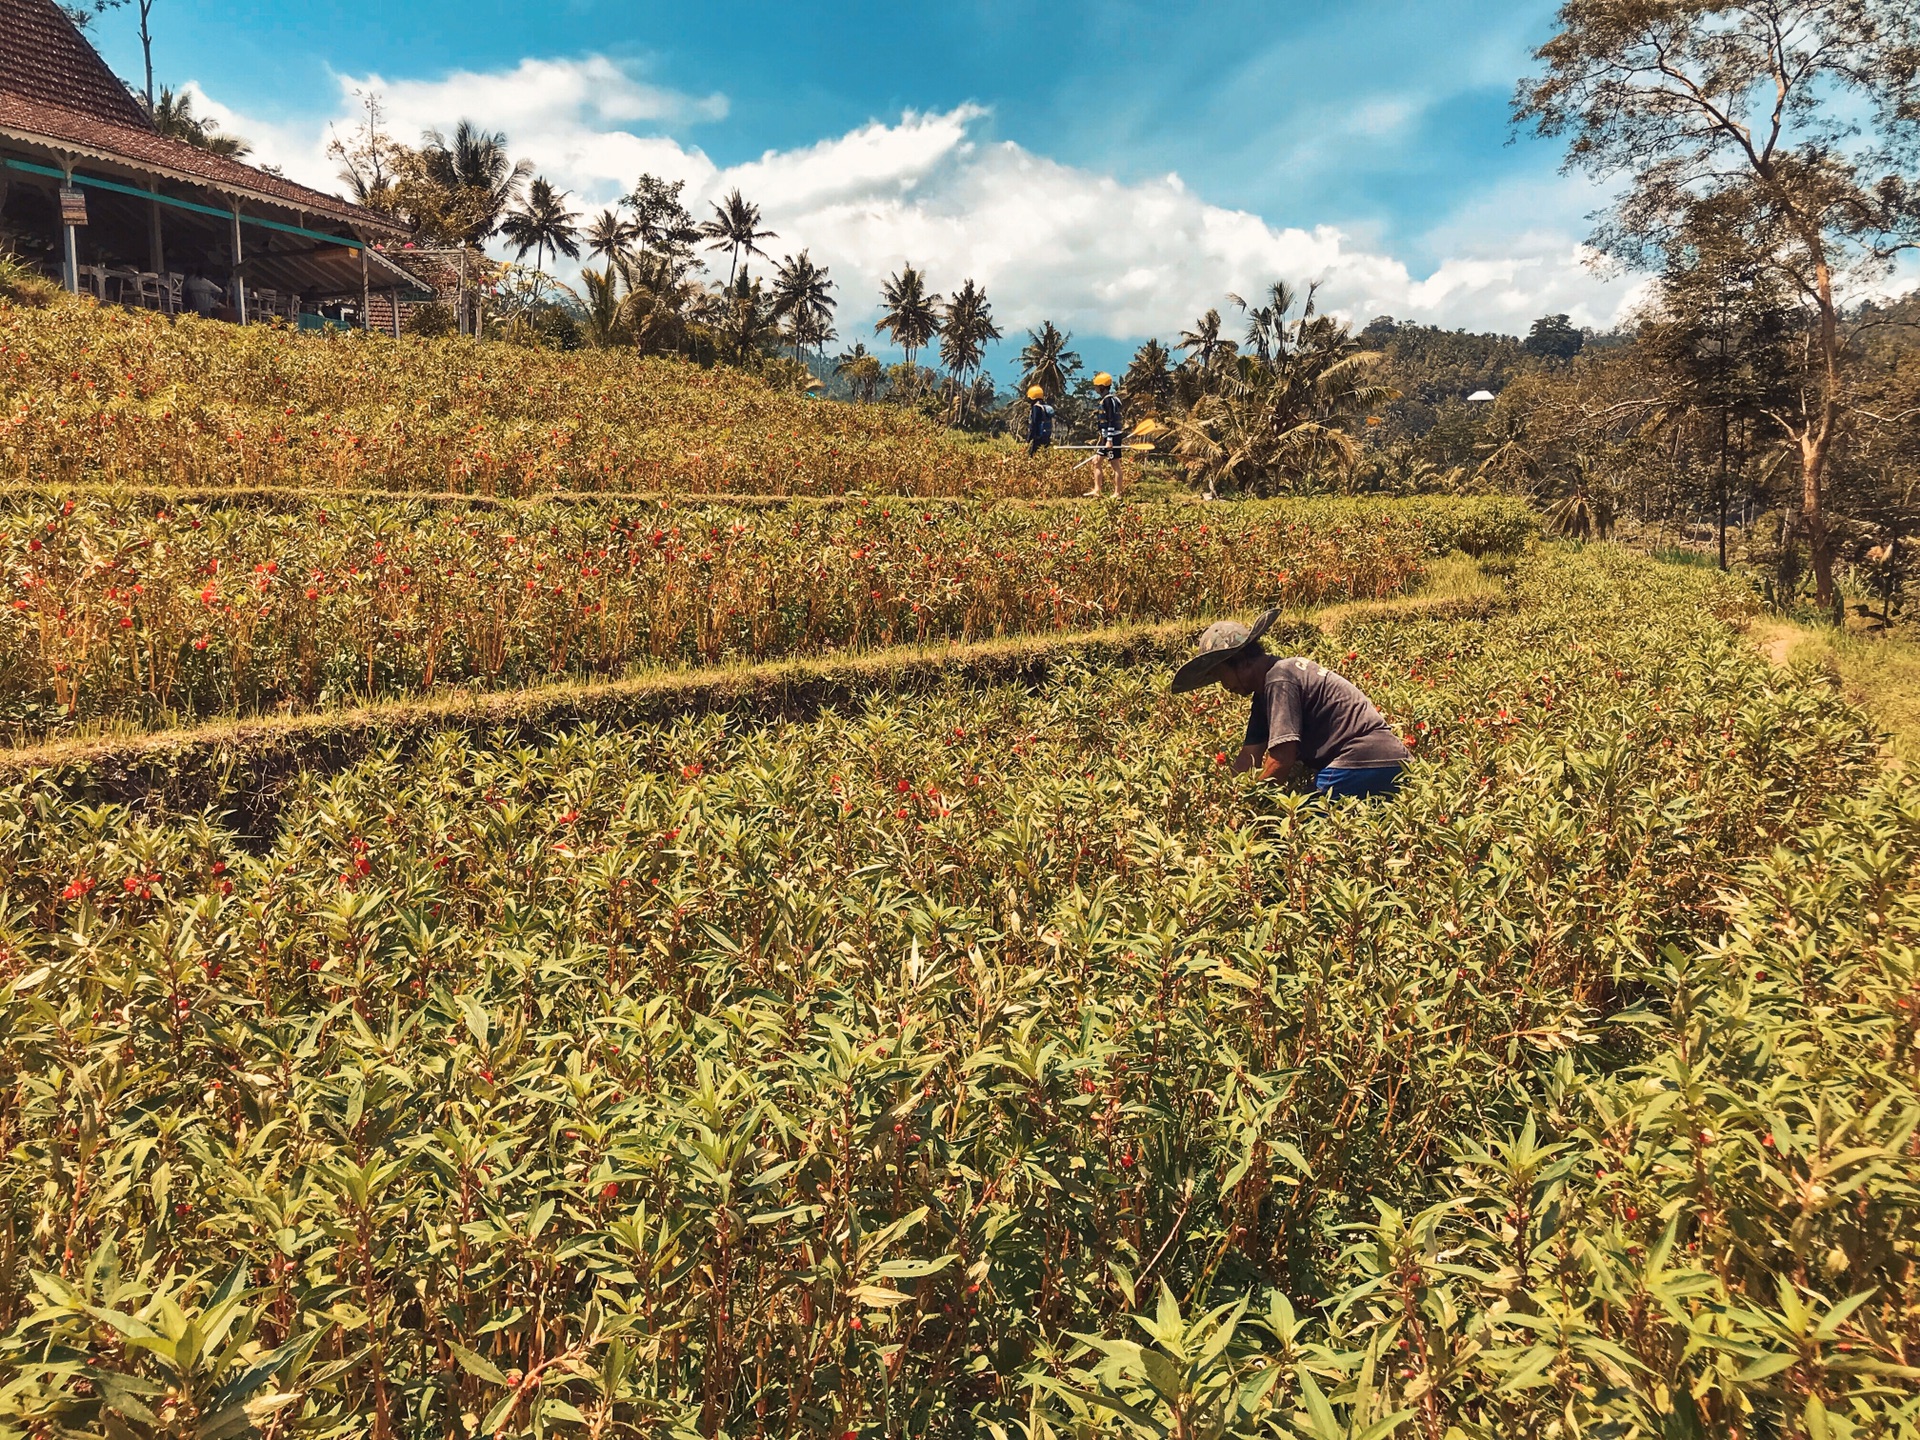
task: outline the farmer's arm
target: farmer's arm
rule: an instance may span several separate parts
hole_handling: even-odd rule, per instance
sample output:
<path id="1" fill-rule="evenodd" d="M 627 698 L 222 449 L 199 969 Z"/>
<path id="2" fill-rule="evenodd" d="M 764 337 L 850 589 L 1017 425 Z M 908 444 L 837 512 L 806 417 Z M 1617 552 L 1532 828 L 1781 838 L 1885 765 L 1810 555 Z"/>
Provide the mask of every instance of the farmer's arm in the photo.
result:
<path id="1" fill-rule="evenodd" d="M 1297 741 L 1286 741 L 1267 750 L 1259 778 L 1263 782 L 1285 779 L 1293 773 L 1298 761 L 1299 745 Z"/>

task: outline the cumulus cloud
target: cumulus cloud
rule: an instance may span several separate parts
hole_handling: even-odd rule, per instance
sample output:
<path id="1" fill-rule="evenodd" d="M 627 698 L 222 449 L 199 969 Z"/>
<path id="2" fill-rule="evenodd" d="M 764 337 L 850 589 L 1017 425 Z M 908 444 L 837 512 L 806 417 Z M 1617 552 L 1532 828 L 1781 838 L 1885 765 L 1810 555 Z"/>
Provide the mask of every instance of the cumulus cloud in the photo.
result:
<path id="1" fill-rule="evenodd" d="M 644 170 L 685 182 L 696 212 L 737 186 L 763 210 L 775 253 L 807 249 L 838 281 L 843 332 L 854 334 L 886 275 L 906 262 L 923 267 L 942 290 L 970 277 L 985 285 L 1005 329 L 1053 320 L 1083 336 L 1172 335 L 1231 291 L 1248 294 L 1276 279 L 1322 283 L 1322 303 L 1362 320 L 1381 313 L 1452 326 L 1522 330 L 1538 314 L 1565 311 L 1578 323 L 1606 325 L 1630 306 L 1636 286 L 1596 272 L 1579 240 L 1575 195 L 1591 204 L 1593 192 L 1566 180 L 1503 190 L 1467 206 L 1423 248 L 1441 258 L 1422 273 L 1329 220 L 1264 216 L 1211 204 L 1174 174 L 1130 183 L 982 136 L 989 113 L 975 106 L 903 116 L 732 166 L 717 166 L 701 149 L 661 132 L 724 113 L 724 97 L 696 99 L 639 80 L 609 59 L 530 60 L 492 74 L 461 72 L 433 81 L 343 76 L 337 129 L 348 130 L 355 91 L 379 90 L 395 134 L 404 137 L 469 116 L 500 130 L 585 209 L 612 201 Z M 325 133 L 265 127 L 209 104 L 203 108 L 256 141 L 259 156 L 324 189 L 337 188 L 324 154 Z M 1406 117 L 1382 112 L 1369 123 L 1389 128 Z"/>

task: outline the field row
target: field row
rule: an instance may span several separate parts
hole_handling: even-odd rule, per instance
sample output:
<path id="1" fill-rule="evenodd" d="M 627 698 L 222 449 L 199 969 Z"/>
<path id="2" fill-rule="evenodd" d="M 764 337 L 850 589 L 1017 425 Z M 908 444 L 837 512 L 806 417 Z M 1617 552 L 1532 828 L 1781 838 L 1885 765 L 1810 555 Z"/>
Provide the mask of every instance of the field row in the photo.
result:
<path id="1" fill-rule="evenodd" d="M 515 497 L 552 489 L 774 494 L 1047 495 L 1072 491 L 1074 455 L 1029 458 L 1013 445 L 970 440 L 895 407 L 843 405 L 775 392 L 750 375 L 611 351 L 564 354 L 507 345 L 349 337 L 326 341 L 279 331 L 64 304 L 27 310 L 0 302 L 0 480 L 39 484 L 304 485 L 353 490 L 450 490 Z"/>
<path id="2" fill-rule="evenodd" d="M 1090 509 L 895 500 L 783 509 L 560 503 L 469 509 L 367 500 L 267 510 L 91 496 L 0 511 L 0 720 L 23 739 L 101 723 L 159 725 L 191 718 L 327 708 L 462 687 L 497 690 L 572 678 L 619 676 L 640 665 L 721 663 L 1080 629 L 1272 606 L 1297 608 L 1396 595 L 1418 580 L 1433 557 L 1463 544 L 1482 552 L 1513 552 L 1532 528 L 1524 506 L 1495 500 L 1449 504 L 1331 501 L 1227 505 L 1132 505 Z"/>
<path id="3" fill-rule="evenodd" d="M 0 795 L 0 862 L 9 901 L 0 967 L 0 1189 L 35 1297 L 1 1286 L 0 1417 L 91 1431 L 140 1407 L 211 1434 L 251 1394 L 308 1428 L 407 1433 L 967 1436 L 1035 1420 L 1082 1434 L 1091 1394 L 1170 1423 L 1206 1391 L 1281 1435 L 1384 1434 L 1417 1415 L 1422 1434 L 1783 1433 L 1815 1408 L 1896 1435 L 1920 1334 L 1906 1279 L 1917 1212 L 1913 865 L 1920 815 L 1912 786 L 1877 786 L 1861 720 L 1824 686 L 1773 674 L 1724 620 L 1739 600 L 1715 582 L 1596 549 L 1524 561 L 1516 613 L 1476 625 L 1358 626 L 1335 655 L 1419 749 L 1400 798 L 1327 812 L 1228 775 L 1242 701 L 1168 695 L 1163 675 L 1111 669 L 762 729 L 718 719 L 493 747 L 458 740 L 297 784 L 272 834 L 244 847 L 217 817 L 89 805 L 83 780 L 46 774 Z M 1135 1310 L 1179 1360 L 1141 1358 Z M 225 1338 L 170 1362 L 186 1323 Z M 1244 1298 L 1231 1340 L 1202 1312 Z"/>

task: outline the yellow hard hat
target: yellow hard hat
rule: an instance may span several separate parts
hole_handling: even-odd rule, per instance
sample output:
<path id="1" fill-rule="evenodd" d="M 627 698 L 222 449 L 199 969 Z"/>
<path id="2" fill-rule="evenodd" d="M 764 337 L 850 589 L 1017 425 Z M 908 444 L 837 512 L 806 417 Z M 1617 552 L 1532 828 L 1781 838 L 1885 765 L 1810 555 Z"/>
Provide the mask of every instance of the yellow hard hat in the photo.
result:
<path id="1" fill-rule="evenodd" d="M 1112 376 L 1106 372 L 1100 372 L 1093 378 L 1093 384 L 1099 388 L 1108 388 L 1112 386 L 1113 382 Z"/>
<path id="2" fill-rule="evenodd" d="M 1034 385 L 1027 390 L 1027 398 L 1031 401 L 1037 401 L 1042 399 L 1044 395 L 1044 391 L 1042 387 L 1038 385 Z"/>

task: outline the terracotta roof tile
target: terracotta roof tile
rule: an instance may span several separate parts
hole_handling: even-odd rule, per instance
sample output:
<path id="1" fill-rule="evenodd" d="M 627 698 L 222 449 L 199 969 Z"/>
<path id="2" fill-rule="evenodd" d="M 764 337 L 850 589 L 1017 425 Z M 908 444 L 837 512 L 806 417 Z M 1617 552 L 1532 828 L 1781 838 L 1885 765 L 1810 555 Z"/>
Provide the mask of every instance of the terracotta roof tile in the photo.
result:
<path id="1" fill-rule="evenodd" d="M 0 0 L 0 34 L 7 38 L 0 50 L 0 91 L 29 101 L 52 104 L 86 113 L 101 120 L 151 131 L 146 113 L 53 0 Z"/>
<path id="2" fill-rule="evenodd" d="M 262 198 L 317 215 L 388 233 L 400 233 L 399 227 L 376 213 L 248 165 L 157 134 L 145 112 L 52 0 L 0 0 L 0 113 L 0 130 L 24 137 L 62 143 L 76 150 Z"/>

